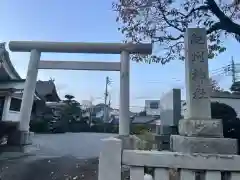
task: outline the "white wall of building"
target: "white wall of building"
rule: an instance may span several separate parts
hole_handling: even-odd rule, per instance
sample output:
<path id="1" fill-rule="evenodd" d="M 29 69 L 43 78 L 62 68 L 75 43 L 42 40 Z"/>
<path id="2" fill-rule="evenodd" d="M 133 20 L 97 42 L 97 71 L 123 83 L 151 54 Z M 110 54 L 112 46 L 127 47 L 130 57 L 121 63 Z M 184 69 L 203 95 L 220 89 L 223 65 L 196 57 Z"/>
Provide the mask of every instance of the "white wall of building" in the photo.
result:
<path id="1" fill-rule="evenodd" d="M 119 110 L 117 109 L 112 109 L 109 113 L 110 115 L 119 116 Z"/>
<path id="2" fill-rule="evenodd" d="M 96 116 L 98 118 L 102 118 L 104 115 L 104 110 L 102 110 L 98 112 L 97 111 Z"/>
<path id="3" fill-rule="evenodd" d="M 110 110 L 109 108 L 108 114 L 109 112 L 109 117 L 111 117 L 111 115 L 114 115 L 117 119 L 119 115 L 119 110 L 117 109 L 112 109 Z M 102 110 L 98 112 L 97 111 L 96 116 L 98 118 L 103 118 L 104 114 L 104 110 Z"/>
<path id="4" fill-rule="evenodd" d="M 217 102 L 226 104 L 232 107 L 236 112 L 239 118 L 240 118 L 240 95 L 236 95 L 223 93 L 213 93 L 211 98 L 211 102 Z M 185 101 L 182 101 L 182 115 L 184 116 L 187 112 L 186 106 L 185 105 Z"/>
<path id="5" fill-rule="evenodd" d="M 81 105 L 82 108 L 84 109 L 91 108 L 93 106 L 92 101 L 88 100 L 82 100 Z"/>
<path id="6" fill-rule="evenodd" d="M 161 108 L 160 104 L 160 100 L 145 100 L 145 106 L 146 114 L 149 115 L 160 115 Z"/>
<path id="7" fill-rule="evenodd" d="M 14 111 L 8 111 L 8 112 L 4 118 L 3 121 L 18 122 L 19 122 L 19 118 L 20 112 Z"/>
<path id="8" fill-rule="evenodd" d="M 2 117 L 2 121 L 17 122 L 19 122 L 19 119 L 20 111 L 16 111 L 10 110 L 11 100 L 12 97 L 10 95 L 6 95 L 5 98 L 4 108 L 3 110 Z"/>
<path id="9" fill-rule="evenodd" d="M 240 99 L 234 99 L 220 98 L 212 98 L 211 101 L 214 102 L 224 103 L 230 106 L 235 109 L 235 110 L 237 114 L 239 118 L 240 116 Z"/>

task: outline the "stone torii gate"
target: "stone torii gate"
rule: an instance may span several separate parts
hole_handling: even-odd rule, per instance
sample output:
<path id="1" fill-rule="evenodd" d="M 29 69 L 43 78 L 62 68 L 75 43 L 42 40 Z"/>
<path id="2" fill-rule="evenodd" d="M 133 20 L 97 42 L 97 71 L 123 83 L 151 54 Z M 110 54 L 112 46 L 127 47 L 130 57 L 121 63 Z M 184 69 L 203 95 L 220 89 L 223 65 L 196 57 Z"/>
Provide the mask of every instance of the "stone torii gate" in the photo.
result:
<path id="1" fill-rule="evenodd" d="M 93 43 L 71 42 L 54 42 L 32 41 L 11 41 L 9 44 L 9 49 L 14 52 L 30 52 L 30 59 L 27 72 L 19 118 L 20 118 L 19 131 L 16 136 L 16 141 L 21 145 L 29 144 L 30 136 L 29 129 L 30 117 L 32 108 L 33 100 L 35 89 L 37 79 L 38 69 L 51 69 L 74 70 L 87 70 L 110 71 L 120 71 L 120 104 L 119 127 L 119 135 L 124 136 L 128 136 L 130 123 L 129 116 L 129 93 L 130 89 L 129 84 L 129 67 L 130 63 L 129 54 L 142 54 L 147 55 L 152 53 L 152 44 L 114 43 Z M 107 54 L 121 54 L 120 62 L 92 62 L 70 61 L 40 61 L 40 57 L 42 52 L 57 53 L 84 53 Z"/>

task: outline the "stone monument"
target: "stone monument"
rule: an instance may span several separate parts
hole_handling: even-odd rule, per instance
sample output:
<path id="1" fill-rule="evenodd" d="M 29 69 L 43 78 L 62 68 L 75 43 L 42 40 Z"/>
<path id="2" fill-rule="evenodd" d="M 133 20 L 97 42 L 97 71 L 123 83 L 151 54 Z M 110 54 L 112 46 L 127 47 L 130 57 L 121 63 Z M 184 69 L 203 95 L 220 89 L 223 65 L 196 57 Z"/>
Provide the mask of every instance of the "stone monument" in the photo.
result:
<path id="1" fill-rule="evenodd" d="M 161 123 L 163 128 L 162 132 L 163 134 L 171 132 L 171 131 L 167 130 L 169 129 L 169 127 L 177 126 L 181 117 L 181 90 L 179 89 L 173 89 L 163 95 L 160 100 L 160 105 L 161 109 L 160 113 L 161 117 Z"/>
<path id="2" fill-rule="evenodd" d="M 160 112 L 161 120 L 160 125 L 156 124 L 156 130 L 155 141 L 157 145 L 157 149 L 160 150 L 169 150 L 170 136 L 172 134 L 177 134 L 177 129 L 178 123 L 181 118 L 181 90 L 179 89 L 172 89 L 172 90 L 166 93 L 161 97 L 160 102 L 160 107 L 161 111 Z"/>
<path id="3" fill-rule="evenodd" d="M 210 85 L 209 79 L 208 66 L 208 56 L 207 41 L 206 30 L 203 28 L 189 28 L 185 33 L 185 67 L 186 95 L 187 111 L 186 115 L 183 119 L 179 121 L 179 135 L 171 135 L 171 150 L 174 151 L 189 153 L 232 154 L 237 154 L 237 140 L 233 139 L 223 138 L 223 132 L 222 121 L 219 119 L 211 119 Z"/>

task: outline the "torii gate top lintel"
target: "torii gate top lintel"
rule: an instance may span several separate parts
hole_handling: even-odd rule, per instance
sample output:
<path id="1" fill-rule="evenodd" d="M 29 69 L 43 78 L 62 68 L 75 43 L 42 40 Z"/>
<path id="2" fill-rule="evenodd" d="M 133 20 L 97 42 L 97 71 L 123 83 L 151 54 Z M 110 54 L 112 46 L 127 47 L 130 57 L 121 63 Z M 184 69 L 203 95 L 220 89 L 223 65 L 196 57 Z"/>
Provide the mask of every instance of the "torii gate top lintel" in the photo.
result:
<path id="1" fill-rule="evenodd" d="M 152 52 L 152 44 L 145 44 L 123 43 L 97 43 L 75 42 L 56 42 L 34 41 L 10 41 L 9 44 L 9 48 L 11 51 L 20 52 L 29 52 L 34 49 L 35 49 L 41 52 L 49 52 L 70 53 L 86 53 L 107 54 L 119 54 L 123 51 L 125 51 L 131 54 L 151 54 Z"/>

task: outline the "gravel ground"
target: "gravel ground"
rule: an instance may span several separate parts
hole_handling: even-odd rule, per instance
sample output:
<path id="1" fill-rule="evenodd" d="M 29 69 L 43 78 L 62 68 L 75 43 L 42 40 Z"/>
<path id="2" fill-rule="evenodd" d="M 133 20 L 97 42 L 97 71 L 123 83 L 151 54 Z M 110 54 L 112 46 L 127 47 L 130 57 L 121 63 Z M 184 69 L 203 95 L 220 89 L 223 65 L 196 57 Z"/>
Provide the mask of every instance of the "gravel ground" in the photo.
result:
<path id="1" fill-rule="evenodd" d="M 35 159 L 27 157 L 11 160 L 5 160 L 1 162 L 0 167 L 0 179 L 3 180 L 60 180 L 78 180 L 82 179 L 89 180 L 97 180 L 98 170 L 98 158 L 86 159 L 79 159 L 72 157 L 65 157 L 53 158 L 39 159 Z"/>
<path id="2" fill-rule="evenodd" d="M 114 136 L 115 135 L 109 134 L 85 133 L 64 133 L 66 134 L 42 135 L 35 135 L 33 139 L 33 150 L 30 154 L 32 155 L 13 153 L 7 153 L 7 155 L 0 154 L 0 180 L 70 180 L 78 180 L 82 179 L 87 180 L 97 180 L 98 172 L 98 159 L 97 157 L 101 151 L 103 145 L 101 139 Z"/>

